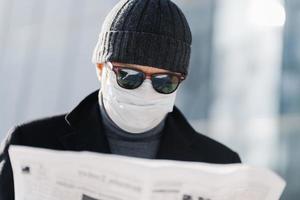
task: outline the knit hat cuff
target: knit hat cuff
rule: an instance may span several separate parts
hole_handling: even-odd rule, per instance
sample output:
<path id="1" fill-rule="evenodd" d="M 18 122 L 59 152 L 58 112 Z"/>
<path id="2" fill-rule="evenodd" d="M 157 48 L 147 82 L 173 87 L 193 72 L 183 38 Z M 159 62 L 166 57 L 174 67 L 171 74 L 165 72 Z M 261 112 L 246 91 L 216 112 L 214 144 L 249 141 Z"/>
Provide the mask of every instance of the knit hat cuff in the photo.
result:
<path id="1" fill-rule="evenodd" d="M 144 32 L 124 31 L 103 31 L 100 35 L 96 46 L 94 50 L 92 61 L 94 63 L 102 63 L 107 61 L 127 63 L 151 66 L 176 72 L 187 74 L 190 57 L 191 45 L 184 41 L 175 39 L 171 37 Z"/>

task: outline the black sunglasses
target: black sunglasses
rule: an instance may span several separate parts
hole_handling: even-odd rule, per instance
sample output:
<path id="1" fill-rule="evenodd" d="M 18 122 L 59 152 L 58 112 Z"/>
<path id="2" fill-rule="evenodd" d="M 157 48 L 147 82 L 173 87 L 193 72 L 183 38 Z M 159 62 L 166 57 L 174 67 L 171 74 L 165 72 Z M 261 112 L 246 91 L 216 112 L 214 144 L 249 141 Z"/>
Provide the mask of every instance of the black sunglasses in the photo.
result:
<path id="1" fill-rule="evenodd" d="M 126 89 L 134 89 L 139 87 L 147 77 L 150 77 L 152 84 L 153 88 L 158 92 L 164 94 L 168 94 L 172 93 L 177 89 L 179 85 L 185 78 L 185 77 L 186 76 L 175 73 L 170 72 L 156 73 L 146 73 L 138 69 L 129 67 L 118 66 L 111 63 L 112 67 L 112 72 L 113 70 L 116 75 L 116 79 L 119 86 Z"/>

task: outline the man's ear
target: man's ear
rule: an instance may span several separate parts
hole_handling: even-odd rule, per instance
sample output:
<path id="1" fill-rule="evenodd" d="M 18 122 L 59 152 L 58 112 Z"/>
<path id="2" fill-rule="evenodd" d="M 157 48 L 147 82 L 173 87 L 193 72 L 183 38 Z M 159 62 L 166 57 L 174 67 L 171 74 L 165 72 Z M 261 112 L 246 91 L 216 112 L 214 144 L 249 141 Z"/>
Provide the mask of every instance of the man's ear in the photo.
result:
<path id="1" fill-rule="evenodd" d="M 98 80 L 101 81 L 102 73 L 104 65 L 104 63 L 97 63 L 96 65 L 96 69 Z"/>

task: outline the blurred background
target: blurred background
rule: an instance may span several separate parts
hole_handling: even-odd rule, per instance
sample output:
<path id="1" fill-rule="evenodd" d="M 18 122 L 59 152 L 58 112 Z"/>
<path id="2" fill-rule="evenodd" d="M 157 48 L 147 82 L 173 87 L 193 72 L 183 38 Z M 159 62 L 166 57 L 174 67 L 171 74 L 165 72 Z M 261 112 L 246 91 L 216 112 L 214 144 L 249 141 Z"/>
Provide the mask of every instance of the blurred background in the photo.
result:
<path id="1" fill-rule="evenodd" d="M 300 199 L 300 43 L 300 0 L 174 0 L 182 9 L 189 21 L 193 35 L 192 53 L 189 77 L 183 84 L 178 93 L 176 105 L 180 108 L 196 130 L 226 144 L 239 153 L 244 163 L 272 169 L 282 176 L 288 183 L 282 199 L 295 200 Z M 97 40 L 104 17 L 119 0 L 25 0 L 0 0 L 0 137 L 1 141 L 12 126 L 42 117 L 68 112 L 90 93 L 99 88 L 95 68 L 91 62 L 92 52 Z"/>

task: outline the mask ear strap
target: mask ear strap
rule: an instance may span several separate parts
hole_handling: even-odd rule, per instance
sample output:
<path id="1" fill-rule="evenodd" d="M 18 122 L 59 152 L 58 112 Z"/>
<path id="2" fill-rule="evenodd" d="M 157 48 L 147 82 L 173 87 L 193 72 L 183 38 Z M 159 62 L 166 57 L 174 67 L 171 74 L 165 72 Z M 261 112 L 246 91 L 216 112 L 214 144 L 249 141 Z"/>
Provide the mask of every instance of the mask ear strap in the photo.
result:
<path id="1" fill-rule="evenodd" d="M 106 63 L 106 73 L 108 77 L 106 77 L 111 79 L 111 81 L 118 81 L 116 80 L 117 78 L 117 74 L 114 72 L 112 63 L 108 61 Z"/>
<path id="2" fill-rule="evenodd" d="M 100 90 L 101 96 L 102 96 L 106 86 L 105 86 L 107 83 L 109 77 L 108 76 L 108 70 L 106 65 L 107 65 L 105 61 L 103 68 L 102 69 L 101 84 Z"/>
<path id="3" fill-rule="evenodd" d="M 113 66 L 111 62 L 107 61 L 106 63 L 105 61 L 105 66 L 106 64 L 108 68 L 112 71 L 113 70 Z"/>
<path id="4" fill-rule="evenodd" d="M 104 65 L 102 73 L 102 77 L 106 79 L 108 78 L 109 68 L 109 66 L 107 62 L 105 62 Z"/>

